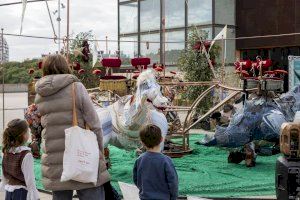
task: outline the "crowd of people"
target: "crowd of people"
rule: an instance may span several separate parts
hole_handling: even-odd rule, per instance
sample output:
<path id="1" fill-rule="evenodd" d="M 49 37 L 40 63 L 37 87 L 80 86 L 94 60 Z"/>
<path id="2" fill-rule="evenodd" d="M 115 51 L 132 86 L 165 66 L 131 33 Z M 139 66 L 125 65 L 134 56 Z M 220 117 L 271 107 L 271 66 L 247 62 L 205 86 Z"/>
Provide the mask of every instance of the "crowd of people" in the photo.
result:
<path id="1" fill-rule="evenodd" d="M 35 200 L 39 199 L 39 194 L 36 188 L 33 157 L 39 157 L 39 154 L 31 154 L 31 149 L 26 144 L 29 138 L 29 124 L 34 136 L 34 131 L 42 131 L 42 138 L 34 137 L 31 147 L 35 148 L 42 140 L 42 150 L 41 163 L 42 179 L 43 185 L 46 190 L 52 191 L 53 200 L 67 200 L 73 198 L 73 193 L 75 190 L 80 200 L 101 200 L 120 199 L 110 184 L 110 176 L 106 166 L 104 155 L 103 140 L 99 119 L 86 89 L 82 83 L 72 73 L 65 58 L 60 55 L 50 55 L 43 60 L 43 76 L 37 83 L 35 87 L 36 91 L 35 106 L 25 115 L 26 120 L 16 119 L 9 122 L 3 134 L 3 144 L 2 149 L 3 153 L 2 166 L 3 175 L 0 188 L 6 192 L 5 196 L 5 200 Z M 167 156 L 161 153 L 160 144 L 163 139 L 160 128 L 152 124 L 141 127 L 140 136 L 140 140 L 147 150 L 137 159 L 133 168 L 133 181 L 139 190 L 139 195 L 142 200 L 152 199 L 175 200 L 178 195 L 178 177 L 172 160 Z M 78 125 L 83 128 L 87 125 L 96 136 L 100 152 L 99 166 L 98 170 L 98 179 L 96 184 L 90 183 L 84 183 L 72 180 L 62 182 L 61 177 L 63 170 L 63 159 L 65 147 L 65 129 L 72 127 L 73 114 L 72 97 L 72 85 L 75 85 L 75 94 Z M 41 122 L 41 126 L 33 123 L 31 114 L 38 112 Z"/>

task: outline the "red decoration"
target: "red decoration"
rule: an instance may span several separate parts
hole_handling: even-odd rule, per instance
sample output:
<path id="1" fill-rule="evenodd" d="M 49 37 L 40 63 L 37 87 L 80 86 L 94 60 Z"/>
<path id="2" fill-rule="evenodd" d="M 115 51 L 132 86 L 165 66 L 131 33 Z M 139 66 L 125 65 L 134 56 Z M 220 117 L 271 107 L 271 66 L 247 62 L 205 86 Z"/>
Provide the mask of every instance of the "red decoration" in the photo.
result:
<path id="1" fill-rule="evenodd" d="M 83 69 L 81 69 L 79 70 L 78 71 L 79 74 L 84 74 L 85 72 L 85 70 Z"/>
<path id="2" fill-rule="evenodd" d="M 201 43 L 202 42 L 198 41 L 194 44 L 193 48 L 194 50 L 198 50 L 198 52 L 201 48 Z M 211 42 L 209 41 L 204 41 L 203 43 L 204 47 L 205 45 L 206 51 L 208 51 L 211 45 Z"/>
<path id="3" fill-rule="evenodd" d="M 198 43 L 197 41 L 193 47 L 194 50 L 200 50 L 201 46 L 201 42 L 199 41 Z"/>
<path id="4" fill-rule="evenodd" d="M 87 40 L 84 40 L 82 44 L 83 50 L 82 51 L 82 55 L 83 53 L 82 59 L 84 62 L 88 62 L 89 60 L 89 53 L 90 55 L 89 45 Z"/>
<path id="5" fill-rule="evenodd" d="M 170 71 L 170 73 L 176 75 L 178 73 L 175 71 Z"/>
<path id="6" fill-rule="evenodd" d="M 272 65 L 272 61 L 269 59 L 260 61 L 258 60 L 256 63 L 258 64 L 255 66 L 257 70 L 258 68 L 259 70 L 260 65 L 260 63 L 263 69 L 267 69 Z"/>
<path id="7" fill-rule="evenodd" d="M 216 64 L 215 60 L 213 59 L 211 60 L 210 60 L 212 65 L 215 66 Z"/>
<path id="8" fill-rule="evenodd" d="M 275 70 L 273 71 L 277 74 L 288 74 L 288 72 L 284 70 Z"/>
<path id="9" fill-rule="evenodd" d="M 43 62 L 41 60 L 38 64 L 38 68 L 41 69 L 42 69 L 42 66 Z"/>
<path id="10" fill-rule="evenodd" d="M 143 68 L 143 69 L 147 69 L 148 65 L 151 63 L 150 58 L 145 57 L 143 58 L 135 58 L 131 59 L 131 63 L 133 67 L 138 68 L 140 66 L 144 67 Z"/>
<path id="11" fill-rule="evenodd" d="M 103 67 L 108 67 L 106 68 L 110 67 L 119 68 L 121 66 L 121 62 L 122 63 L 120 58 L 103 58 L 101 62 L 101 65 L 102 63 Z"/>
<path id="12" fill-rule="evenodd" d="M 28 74 L 32 74 L 36 71 L 32 68 L 31 68 L 28 70 Z"/>
<path id="13" fill-rule="evenodd" d="M 263 73 L 271 75 L 276 73 L 273 71 L 266 71 Z"/>
<path id="14" fill-rule="evenodd" d="M 250 69 L 252 64 L 250 60 L 241 60 L 234 63 L 236 69 L 239 70 L 240 70 L 240 66 L 242 70 Z"/>
<path id="15" fill-rule="evenodd" d="M 164 65 L 162 64 L 155 64 L 157 63 L 153 64 L 153 69 L 157 69 L 155 68 L 160 67 L 162 69 L 164 69 Z"/>
<path id="16" fill-rule="evenodd" d="M 154 69 L 158 72 L 159 72 L 163 71 L 163 68 L 159 67 L 157 67 Z"/>
<path id="17" fill-rule="evenodd" d="M 211 42 L 209 41 L 204 41 L 204 45 L 206 49 L 209 49 L 211 45 Z"/>
<path id="18" fill-rule="evenodd" d="M 109 76 L 105 76 L 102 78 L 100 79 L 107 80 L 115 80 L 126 79 L 126 77 L 124 76 L 111 75 Z"/>
<path id="19" fill-rule="evenodd" d="M 272 61 L 269 59 L 261 61 L 262 62 L 262 66 L 265 68 L 269 68 L 272 64 Z"/>
<path id="20" fill-rule="evenodd" d="M 80 70 L 81 68 L 81 66 L 79 62 L 75 62 L 72 64 L 73 70 Z"/>
<path id="21" fill-rule="evenodd" d="M 94 69 L 92 73 L 95 75 L 100 75 L 101 74 L 101 70 L 97 69 L 95 71 Z"/>

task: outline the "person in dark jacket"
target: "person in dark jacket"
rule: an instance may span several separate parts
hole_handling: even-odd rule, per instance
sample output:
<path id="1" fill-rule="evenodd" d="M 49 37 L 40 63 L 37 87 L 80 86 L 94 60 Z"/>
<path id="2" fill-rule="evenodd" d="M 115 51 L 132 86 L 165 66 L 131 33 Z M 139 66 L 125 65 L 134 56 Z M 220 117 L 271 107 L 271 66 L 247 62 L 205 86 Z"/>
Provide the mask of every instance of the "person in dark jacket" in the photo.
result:
<path id="1" fill-rule="evenodd" d="M 177 173 L 171 158 L 161 153 L 160 143 L 161 143 L 163 139 L 161 135 L 161 131 L 160 128 L 154 125 L 146 125 L 140 132 L 140 138 L 147 151 L 138 158 L 135 163 L 133 171 L 133 179 L 135 184 L 139 190 L 139 195 L 141 200 L 176 200 L 178 196 L 178 178 Z"/>

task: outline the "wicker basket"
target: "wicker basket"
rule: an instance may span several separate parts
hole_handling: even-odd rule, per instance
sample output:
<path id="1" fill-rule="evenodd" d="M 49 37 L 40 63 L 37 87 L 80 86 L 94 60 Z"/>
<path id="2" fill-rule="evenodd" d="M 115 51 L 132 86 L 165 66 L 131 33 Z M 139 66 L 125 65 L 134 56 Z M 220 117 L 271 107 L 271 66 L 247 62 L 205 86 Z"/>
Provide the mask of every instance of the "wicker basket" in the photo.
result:
<path id="1" fill-rule="evenodd" d="M 128 80 L 126 77 L 122 76 L 107 76 L 102 78 L 101 77 L 99 87 L 101 91 L 109 90 L 114 92 L 120 96 L 123 96 L 128 94 L 128 85 L 127 87 Z"/>
<path id="2" fill-rule="evenodd" d="M 263 81 L 261 86 L 261 90 L 272 91 L 283 91 L 283 89 L 284 81 L 280 79 L 267 79 Z"/>
<path id="3" fill-rule="evenodd" d="M 242 83 L 242 88 L 244 88 L 244 84 L 248 84 L 246 86 L 246 89 L 250 89 L 257 88 L 258 86 L 259 81 L 257 79 L 253 78 L 247 78 L 249 79 L 245 79 Z"/>
<path id="4" fill-rule="evenodd" d="M 31 95 L 35 95 L 36 94 L 35 89 L 35 85 L 38 80 L 39 79 L 33 79 L 28 85 L 28 93 Z"/>

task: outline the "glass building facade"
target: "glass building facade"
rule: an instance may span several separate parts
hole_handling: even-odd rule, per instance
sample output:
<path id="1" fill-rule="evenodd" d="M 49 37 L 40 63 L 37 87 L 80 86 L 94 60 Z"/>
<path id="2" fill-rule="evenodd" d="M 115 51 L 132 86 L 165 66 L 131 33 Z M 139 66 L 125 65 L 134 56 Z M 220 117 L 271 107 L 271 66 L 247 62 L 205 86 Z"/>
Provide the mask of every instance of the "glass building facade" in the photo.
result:
<path id="1" fill-rule="evenodd" d="M 227 23 L 228 27 L 227 37 L 235 37 L 235 0 L 118 0 L 118 46 L 122 56 L 126 58 L 131 58 L 141 56 L 150 57 L 152 62 L 158 62 L 162 63 L 164 59 L 166 65 L 172 66 L 176 66 L 177 60 L 181 51 L 185 49 L 189 32 L 192 27 L 196 27 L 207 32 L 209 40 L 214 38 L 223 28 Z M 235 60 L 235 40 L 228 40 L 226 44 L 226 63 L 233 63 Z M 165 34 L 163 31 L 163 22 L 165 25 Z M 163 47 L 163 38 L 167 42 Z M 165 56 L 160 49 L 165 49 Z"/>

